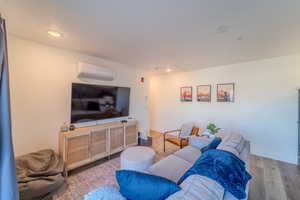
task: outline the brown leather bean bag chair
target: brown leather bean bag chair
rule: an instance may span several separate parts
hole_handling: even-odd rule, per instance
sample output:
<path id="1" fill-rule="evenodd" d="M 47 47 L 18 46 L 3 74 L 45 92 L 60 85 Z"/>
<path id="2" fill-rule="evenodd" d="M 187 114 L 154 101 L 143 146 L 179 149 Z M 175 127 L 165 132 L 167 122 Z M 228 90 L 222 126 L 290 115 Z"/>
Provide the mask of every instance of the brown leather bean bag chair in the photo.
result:
<path id="1" fill-rule="evenodd" d="M 20 200 L 31 200 L 44 199 L 47 197 L 52 196 L 55 191 L 65 184 L 65 180 L 63 176 L 64 166 L 62 159 L 52 150 L 48 149 L 24 155 L 16 158 L 16 164 L 18 183 L 20 195 Z"/>

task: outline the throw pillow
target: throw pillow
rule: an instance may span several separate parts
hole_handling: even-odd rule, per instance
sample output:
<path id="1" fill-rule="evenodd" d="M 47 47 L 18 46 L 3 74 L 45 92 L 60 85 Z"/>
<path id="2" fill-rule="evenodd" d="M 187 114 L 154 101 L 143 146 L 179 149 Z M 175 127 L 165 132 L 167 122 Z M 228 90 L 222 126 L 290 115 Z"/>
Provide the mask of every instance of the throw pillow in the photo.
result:
<path id="1" fill-rule="evenodd" d="M 206 150 L 207 151 L 211 149 L 216 149 L 220 143 L 221 143 L 222 139 L 218 137 L 215 137 L 212 142 L 208 145 L 202 148 L 201 151 L 203 154 Z"/>
<path id="2" fill-rule="evenodd" d="M 183 124 L 181 128 L 180 137 L 185 137 L 190 135 L 194 126 L 194 124 L 192 123 L 186 123 L 184 124 Z"/>
<path id="3" fill-rule="evenodd" d="M 241 134 L 235 133 L 229 133 L 231 134 L 227 134 L 227 135 L 224 139 L 221 144 L 223 146 L 229 146 L 236 149 L 240 155 L 240 153 L 241 153 L 245 146 L 245 142 L 246 143 L 244 138 Z"/>
<path id="4" fill-rule="evenodd" d="M 239 157 L 239 152 L 234 148 L 230 146 L 226 146 L 221 144 L 216 148 L 218 149 L 230 152 Z"/>
<path id="5" fill-rule="evenodd" d="M 169 180 L 162 177 L 143 173 L 135 171 L 125 170 L 120 170 L 116 172 L 116 178 L 119 185 L 121 194 L 128 199 L 133 200 L 163 200 L 172 194 L 175 193 L 181 189 L 177 184 Z"/>

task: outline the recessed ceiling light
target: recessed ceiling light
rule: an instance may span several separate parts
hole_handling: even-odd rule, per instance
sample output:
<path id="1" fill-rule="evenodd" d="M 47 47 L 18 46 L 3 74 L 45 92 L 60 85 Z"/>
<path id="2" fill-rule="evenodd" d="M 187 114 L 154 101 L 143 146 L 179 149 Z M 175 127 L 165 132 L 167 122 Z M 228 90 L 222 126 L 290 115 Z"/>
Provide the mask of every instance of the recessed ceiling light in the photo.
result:
<path id="1" fill-rule="evenodd" d="M 48 33 L 49 35 L 53 37 L 57 37 L 57 38 L 62 36 L 61 33 L 60 33 L 56 31 L 49 30 Z"/>
<path id="2" fill-rule="evenodd" d="M 166 72 L 171 72 L 172 71 L 169 67 L 168 69 L 167 67 Z"/>

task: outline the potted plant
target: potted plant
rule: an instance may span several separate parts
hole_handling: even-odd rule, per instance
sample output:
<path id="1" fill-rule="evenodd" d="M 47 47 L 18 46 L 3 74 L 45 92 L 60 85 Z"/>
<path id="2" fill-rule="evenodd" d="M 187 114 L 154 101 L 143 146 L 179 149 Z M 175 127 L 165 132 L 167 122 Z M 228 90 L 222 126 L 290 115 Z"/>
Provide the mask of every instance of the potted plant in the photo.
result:
<path id="1" fill-rule="evenodd" d="M 211 135 L 215 135 L 220 129 L 221 128 L 218 128 L 215 124 L 211 123 L 209 125 L 208 123 L 207 129 Z"/>

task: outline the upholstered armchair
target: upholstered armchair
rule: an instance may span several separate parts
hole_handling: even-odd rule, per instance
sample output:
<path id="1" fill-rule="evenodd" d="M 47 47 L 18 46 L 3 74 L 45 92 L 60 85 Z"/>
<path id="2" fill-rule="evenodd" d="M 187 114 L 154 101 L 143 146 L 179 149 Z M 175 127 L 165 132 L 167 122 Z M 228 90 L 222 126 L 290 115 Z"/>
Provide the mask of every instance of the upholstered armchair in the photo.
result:
<path id="1" fill-rule="evenodd" d="M 166 141 L 178 146 L 181 148 L 188 145 L 188 140 L 191 135 L 195 135 L 198 136 L 199 128 L 194 126 L 194 123 L 186 123 L 182 125 L 180 129 L 172 130 L 170 130 L 163 132 L 163 143 L 164 153 L 165 151 L 165 147 Z"/>

